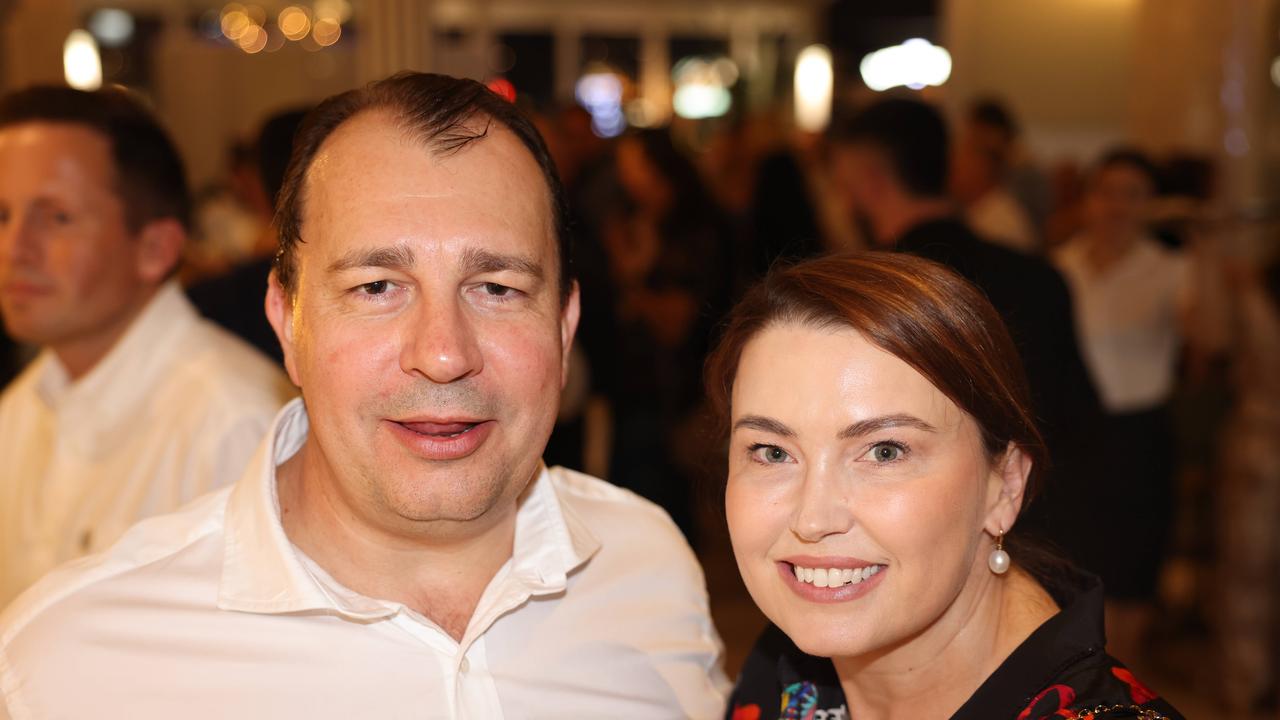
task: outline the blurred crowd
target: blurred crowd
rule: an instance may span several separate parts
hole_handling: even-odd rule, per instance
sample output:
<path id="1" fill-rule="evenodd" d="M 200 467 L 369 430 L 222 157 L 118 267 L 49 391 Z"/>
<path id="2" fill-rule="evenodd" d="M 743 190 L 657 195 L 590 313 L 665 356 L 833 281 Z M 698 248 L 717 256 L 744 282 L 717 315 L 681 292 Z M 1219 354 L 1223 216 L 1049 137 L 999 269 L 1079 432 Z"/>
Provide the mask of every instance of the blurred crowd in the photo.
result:
<path id="1" fill-rule="evenodd" d="M 1045 547 L 1102 576 L 1111 596 L 1109 625 L 1115 656 L 1152 659 L 1172 651 L 1161 628 L 1204 638 L 1218 654 L 1216 681 L 1241 709 L 1275 704 L 1280 663 L 1280 529 L 1280 295 L 1280 269 L 1274 247 L 1251 255 L 1228 251 L 1242 223 L 1221 211 L 1213 162 L 1193 156 L 1149 157 L 1129 146 L 1048 168 L 1028 151 L 1012 108 L 994 99 L 977 100 L 951 121 L 916 99 L 892 99 L 837 115 L 825 136 L 798 135 L 769 113 L 722 122 L 635 130 L 609 140 L 594 134 L 590 115 L 579 106 L 533 113 L 560 171 L 572 217 L 575 269 L 586 301 L 557 426 L 545 460 L 606 478 L 662 504 L 695 546 L 717 528 L 698 527 L 722 469 L 700 383 L 703 362 L 722 316 L 746 287 L 774 265 L 845 249 L 893 249 L 919 253 L 952 266 L 984 290 L 1008 323 L 1024 359 L 1054 467 L 1028 519 Z M 189 296 L 201 312 L 279 361 L 280 350 L 261 310 L 276 243 L 271 216 L 303 108 L 267 118 L 258 134 L 229 148 L 224 182 L 196 194 L 195 237 L 181 272 Z M 0 386 L 32 355 L 0 336 Z"/>

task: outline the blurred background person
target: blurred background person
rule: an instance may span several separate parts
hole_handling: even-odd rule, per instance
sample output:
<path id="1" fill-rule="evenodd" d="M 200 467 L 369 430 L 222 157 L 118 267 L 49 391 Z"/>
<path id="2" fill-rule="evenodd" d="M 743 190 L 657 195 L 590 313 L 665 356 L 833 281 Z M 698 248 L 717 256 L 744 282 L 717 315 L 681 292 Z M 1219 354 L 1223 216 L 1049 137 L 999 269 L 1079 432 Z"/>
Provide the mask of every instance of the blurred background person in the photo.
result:
<path id="1" fill-rule="evenodd" d="M 252 345 L 267 356 L 282 362 L 281 349 L 262 309 L 268 278 L 278 243 L 273 218 L 275 203 L 282 185 L 296 131 L 307 109 L 294 109 L 273 115 L 264 122 L 256 139 L 254 151 L 253 173 L 236 181 L 246 188 L 241 194 L 261 200 L 250 205 L 266 210 L 261 227 L 250 247 L 231 267 L 188 288 L 188 295 L 201 314 Z"/>
<path id="2" fill-rule="evenodd" d="M 163 129 L 135 97 L 118 88 L 87 92 L 43 85 L 0 98 L 0 311 L 6 330 L 17 339 L 44 349 L 0 399 L 0 606 L 57 564 L 106 547 L 139 518 L 171 510 L 212 488 L 232 482 L 243 469 L 290 390 L 286 378 L 266 357 L 200 318 L 173 278 L 186 236 L 190 210 L 182 162 Z"/>
<path id="3" fill-rule="evenodd" d="M 1016 127 L 1005 109 L 993 101 L 983 101 L 972 106 L 955 144 L 954 159 L 950 175 L 950 190 L 963 209 L 964 219 L 973 231 L 986 240 L 1028 254 L 1036 254 L 1041 250 L 1040 222 L 1034 221 L 1026 199 L 1015 196 L 1013 190 L 1015 154 L 1019 149 L 1016 143 Z M 1017 170 L 1022 192 L 1030 194 L 1044 188 L 1034 184 L 1041 178 L 1032 167 L 1024 164 Z M 1045 210 L 1046 200 L 1037 194 L 1030 199 L 1041 212 Z"/>
<path id="4" fill-rule="evenodd" d="M 609 479 L 662 505 L 693 541 L 692 478 L 706 445 L 692 440 L 701 396 L 701 364 L 707 350 L 712 327 L 728 301 L 728 245 L 723 217 L 693 164 L 677 149 L 666 129 L 647 129 L 620 138 L 616 152 L 616 173 L 623 195 L 602 229 L 616 301 L 617 324 L 614 330 L 615 383 L 610 394 L 615 412 L 615 431 Z"/>
<path id="5" fill-rule="evenodd" d="M 1075 521 L 1092 503 L 1079 484 L 1105 471 L 1097 452 L 1101 439 L 1096 426 L 1102 414 L 1094 386 L 1083 363 L 1075 335 L 1072 302 L 1063 279 L 1046 261 L 981 240 L 965 223 L 946 191 L 949 144 L 946 125 L 937 109 L 914 99 L 881 100 L 834 126 L 831 134 L 833 177 L 849 206 L 863 218 L 876 245 L 919 255 L 945 264 L 984 291 L 1007 325 L 1025 367 L 1031 389 L 1033 407 L 1055 466 L 1049 469 L 1042 499 L 1030 509 L 1026 527 L 1036 529 L 1077 560 Z"/>
<path id="6" fill-rule="evenodd" d="M 1174 513 L 1174 468 L 1176 447 L 1168 407 L 1177 379 L 1182 345 L 1210 340 L 1192 329 L 1196 288 L 1187 256 L 1162 246 L 1148 231 L 1151 203 L 1156 191 L 1156 169 L 1144 154 L 1132 149 L 1120 148 L 1105 153 L 1089 177 L 1083 231 L 1054 254 L 1054 261 L 1066 277 L 1074 299 L 1079 340 L 1105 409 L 1104 426 L 1111 481 L 1089 486 L 1098 517 L 1115 529 L 1082 548 L 1084 564 L 1102 574 L 1109 598 L 1109 646 L 1116 655 L 1137 662 L 1150 624 L 1160 571 L 1166 557 Z"/>

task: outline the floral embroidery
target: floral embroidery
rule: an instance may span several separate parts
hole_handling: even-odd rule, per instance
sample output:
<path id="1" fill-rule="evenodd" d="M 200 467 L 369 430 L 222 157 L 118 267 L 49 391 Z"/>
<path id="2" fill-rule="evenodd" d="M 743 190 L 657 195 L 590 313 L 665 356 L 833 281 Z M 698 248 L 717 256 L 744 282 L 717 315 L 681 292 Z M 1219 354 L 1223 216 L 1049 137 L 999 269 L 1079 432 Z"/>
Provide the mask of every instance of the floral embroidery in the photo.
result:
<path id="1" fill-rule="evenodd" d="M 1068 686 L 1059 684 L 1051 686 L 1039 693 L 1023 711 L 1017 716 L 1017 720 L 1049 720 L 1053 718 L 1074 718 L 1075 714 L 1066 708 L 1075 700 L 1076 694 L 1074 689 Z"/>
<path id="2" fill-rule="evenodd" d="M 1113 667 L 1111 671 L 1113 675 L 1125 683 L 1128 687 L 1131 699 L 1135 704 L 1142 705 L 1157 699 L 1157 695 L 1137 680 L 1129 670 L 1119 667 Z"/>
<path id="3" fill-rule="evenodd" d="M 782 696 L 780 720 L 814 720 L 815 712 L 818 701 L 818 687 L 813 683 L 808 681 L 795 683 L 786 687 L 783 692 Z"/>

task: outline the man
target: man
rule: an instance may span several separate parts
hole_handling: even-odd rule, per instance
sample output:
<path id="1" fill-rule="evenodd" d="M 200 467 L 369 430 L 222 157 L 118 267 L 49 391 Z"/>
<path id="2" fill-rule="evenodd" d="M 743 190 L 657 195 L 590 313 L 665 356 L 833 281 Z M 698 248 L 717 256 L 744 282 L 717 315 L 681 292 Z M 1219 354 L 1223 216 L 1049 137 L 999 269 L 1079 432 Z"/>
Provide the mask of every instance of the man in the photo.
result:
<path id="1" fill-rule="evenodd" d="M 241 482 L 177 514 L 140 524 L 110 552 L 51 576 L 0 618 L 0 685 L 12 716 L 245 717 L 663 717 L 714 717 L 722 712 L 725 684 L 700 569 L 672 521 L 650 503 L 598 480 L 541 463 L 579 314 L 578 292 L 569 272 L 560 184 L 540 136 L 515 108 L 474 81 L 406 73 L 327 100 L 302 125 L 280 202 L 281 249 L 266 306 L 303 399 L 286 407 Z"/>
<path id="2" fill-rule="evenodd" d="M 120 89 L 89 93 L 60 87 L 36 87 L 0 98 L 0 310 L 7 332 L 19 341 L 45 348 L 39 358 L 0 396 L 0 607 L 57 564 L 109 546 L 137 519 L 172 510 L 208 490 L 231 483 L 242 472 L 267 425 L 290 391 L 282 373 L 250 348 L 199 318 L 171 277 L 184 245 L 189 208 L 181 161 L 163 130 L 138 101 Z"/>
<path id="3" fill-rule="evenodd" d="M 950 181 L 951 194 L 964 206 L 964 218 L 969 227 L 984 239 L 1027 254 L 1039 254 L 1041 246 L 1039 234 L 1027 212 L 1006 187 L 1009 171 L 1006 147 L 987 142 L 979 132 L 969 127 L 963 134 L 957 146 Z"/>
<path id="4" fill-rule="evenodd" d="M 946 195 L 949 147 L 945 121 L 933 107 L 915 100 L 895 98 L 876 103 L 832 130 L 832 175 L 847 204 L 865 220 L 875 245 L 920 255 L 948 265 L 984 291 L 1005 322 L 1022 356 L 1038 420 L 1055 465 L 1040 502 L 1031 506 L 1030 523 L 1074 555 L 1073 537 L 1089 500 L 1071 484 L 1098 475 L 1101 440 L 1097 432 L 1102 417 L 1098 396 L 1081 358 L 1076 336 L 1070 296 L 1063 278 L 1045 262 L 981 240 L 957 216 L 957 210 Z"/>

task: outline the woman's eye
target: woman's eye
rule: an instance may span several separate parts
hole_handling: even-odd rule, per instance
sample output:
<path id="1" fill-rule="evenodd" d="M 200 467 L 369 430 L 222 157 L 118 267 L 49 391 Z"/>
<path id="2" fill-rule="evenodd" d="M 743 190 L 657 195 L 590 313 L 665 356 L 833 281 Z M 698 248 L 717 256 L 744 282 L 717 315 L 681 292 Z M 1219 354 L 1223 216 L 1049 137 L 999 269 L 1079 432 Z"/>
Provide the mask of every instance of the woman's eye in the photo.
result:
<path id="1" fill-rule="evenodd" d="M 750 449 L 752 454 L 756 457 L 758 461 L 769 464 L 775 464 L 788 462 L 791 456 L 784 450 L 778 446 L 766 445 L 753 445 Z"/>
<path id="2" fill-rule="evenodd" d="M 878 443 L 871 448 L 871 456 L 873 460 L 879 463 L 887 463 L 896 461 L 901 459 L 904 454 L 904 448 L 896 443 Z"/>

